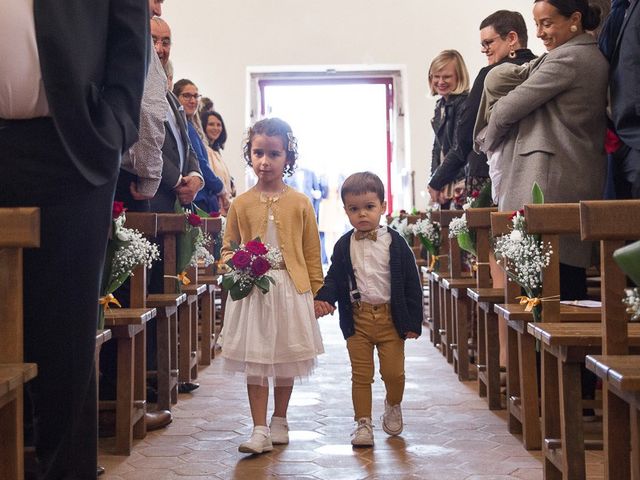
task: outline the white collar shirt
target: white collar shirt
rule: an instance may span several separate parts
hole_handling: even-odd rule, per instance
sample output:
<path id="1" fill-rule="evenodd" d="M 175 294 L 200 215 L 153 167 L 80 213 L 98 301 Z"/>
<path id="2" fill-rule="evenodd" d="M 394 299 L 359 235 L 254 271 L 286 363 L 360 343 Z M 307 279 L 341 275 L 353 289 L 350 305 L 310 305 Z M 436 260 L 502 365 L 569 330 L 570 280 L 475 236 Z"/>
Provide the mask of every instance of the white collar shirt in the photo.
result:
<path id="1" fill-rule="evenodd" d="M 389 266 L 391 238 L 386 226 L 379 226 L 377 230 L 377 241 L 366 238 L 361 240 L 355 240 L 355 230 L 351 237 L 350 248 L 350 254 L 358 289 L 361 296 L 360 300 L 373 305 L 385 304 L 390 302 L 390 270 Z"/>
<path id="2" fill-rule="evenodd" d="M 50 113 L 43 82 L 36 39 L 34 12 L 34 0 L 0 0 L 0 58 L 0 118 L 9 119 L 27 119 L 46 116 Z"/>

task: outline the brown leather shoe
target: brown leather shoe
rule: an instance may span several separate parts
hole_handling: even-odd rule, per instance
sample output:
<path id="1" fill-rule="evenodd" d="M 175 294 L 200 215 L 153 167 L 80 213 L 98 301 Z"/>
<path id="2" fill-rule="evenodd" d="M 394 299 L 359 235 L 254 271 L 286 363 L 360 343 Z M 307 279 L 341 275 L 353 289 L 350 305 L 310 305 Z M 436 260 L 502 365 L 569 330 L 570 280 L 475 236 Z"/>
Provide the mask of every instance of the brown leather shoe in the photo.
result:
<path id="1" fill-rule="evenodd" d="M 146 428 L 149 431 L 157 430 L 165 427 L 172 422 L 172 415 L 170 411 L 166 410 L 158 410 L 160 411 L 149 412 L 145 414 L 145 418 Z"/>

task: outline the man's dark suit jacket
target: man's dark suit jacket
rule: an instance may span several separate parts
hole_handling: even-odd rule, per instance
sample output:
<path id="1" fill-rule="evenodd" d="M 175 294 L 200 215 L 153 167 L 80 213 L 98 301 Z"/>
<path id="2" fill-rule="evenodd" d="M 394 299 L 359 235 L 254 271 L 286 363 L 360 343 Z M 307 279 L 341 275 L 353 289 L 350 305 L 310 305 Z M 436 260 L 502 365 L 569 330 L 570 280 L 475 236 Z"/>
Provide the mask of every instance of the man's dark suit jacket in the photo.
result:
<path id="1" fill-rule="evenodd" d="M 161 183 L 156 194 L 150 203 L 152 212 L 173 212 L 176 199 L 174 189 L 181 175 L 185 176 L 190 172 L 201 172 L 197 158 L 189 140 L 186 123 L 184 115 L 180 109 L 180 104 L 175 96 L 170 91 L 167 95 L 167 99 L 179 129 L 181 138 L 176 139 L 168 122 L 165 122 L 165 140 L 162 148 L 163 160 L 162 176 Z M 183 142 L 183 148 L 186 153 L 184 163 L 181 171 L 180 166 L 179 142 Z"/>
<path id="2" fill-rule="evenodd" d="M 66 0 L 62 3 L 55 0 L 35 0 L 34 9 L 37 42 L 44 85 L 51 114 L 69 155 L 86 180 L 96 186 L 103 185 L 118 174 L 120 154 L 137 140 L 141 100 L 146 72 L 147 51 L 150 47 L 148 0 Z"/>
<path id="3" fill-rule="evenodd" d="M 612 115 L 616 131 L 625 144 L 636 150 L 640 150 L 640 15 L 640 2 L 636 0 L 628 9 L 611 61 L 611 71 L 610 84 Z"/>

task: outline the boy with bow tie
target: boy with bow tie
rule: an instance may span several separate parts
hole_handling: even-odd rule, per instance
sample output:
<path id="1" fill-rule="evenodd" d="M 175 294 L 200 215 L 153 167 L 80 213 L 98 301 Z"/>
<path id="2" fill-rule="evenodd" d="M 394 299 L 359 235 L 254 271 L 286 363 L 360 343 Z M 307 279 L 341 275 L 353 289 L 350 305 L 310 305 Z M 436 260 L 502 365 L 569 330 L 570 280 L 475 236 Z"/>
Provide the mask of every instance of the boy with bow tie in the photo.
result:
<path id="1" fill-rule="evenodd" d="M 422 302 L 422 291 L 414 255 L 407 243 L 397 232 L 385 226 L 379 226 L 380 219 L 386 209 L 384 186 L 379 177 L 369 172 L 359 172 L 348 177 L 343 183 L 341 195 L 345 211 L 354 229 L 342 236 L 336 243 L 324 285 L 315 297 L 316 316 L 322 316 L 333 312 L 337 300 L 341 329 L 346 340 L 352 369 L 352 397 L 355 413 L 356 427 L 352 435 L 352 445 L 360 447 L 373 447 L 372 402 L 371 386 L 374 374 L 374 346 L 378 351 L 381 375 L 386 389 L 385 408 L 381 426 L 388 435 L 399 435 L 403 429 L 401 406 L 405 383 L 404 366 L 404 340 L 420 336 L 423 317 Z"/>

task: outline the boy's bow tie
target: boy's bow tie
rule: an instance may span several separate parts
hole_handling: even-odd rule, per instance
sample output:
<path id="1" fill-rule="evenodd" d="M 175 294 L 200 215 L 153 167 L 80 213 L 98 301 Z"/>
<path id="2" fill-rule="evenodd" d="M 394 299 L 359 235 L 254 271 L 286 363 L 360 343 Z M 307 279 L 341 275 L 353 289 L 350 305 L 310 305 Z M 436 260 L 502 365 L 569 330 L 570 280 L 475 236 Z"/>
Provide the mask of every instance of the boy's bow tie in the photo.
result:
<path id="1" fill-rule="evenodd" d="M 373 241 L 377 241 L 377 229 L 372 230 L 367 232 L 359 231 L 355 231 L 355 236 L 356 240 L 362 240 L 366 238 L 367 238 Z"/>

